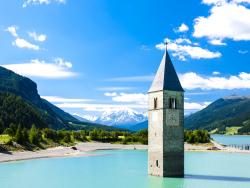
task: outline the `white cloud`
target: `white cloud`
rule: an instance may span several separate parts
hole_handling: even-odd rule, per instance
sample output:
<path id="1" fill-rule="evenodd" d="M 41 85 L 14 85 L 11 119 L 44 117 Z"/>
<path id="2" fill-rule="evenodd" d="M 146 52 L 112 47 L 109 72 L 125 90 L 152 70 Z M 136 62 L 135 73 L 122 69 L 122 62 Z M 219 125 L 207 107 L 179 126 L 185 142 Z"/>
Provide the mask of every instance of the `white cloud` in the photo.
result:
<path id="1" fill-rule="evenodd" d="M 119 94 L 115 92 L 111 93 L 106 92 L 104 95 L 111 98 L 113 102 L 109 103 L 92 103 L 92 101 L 96 101 L 91 99 L 73 98 L 67 98 L 56 96 L 40 96 L 43 98 L 56 105 L 57 107 L 67 109 L 80 109 L 85 111 L 96 112 L 94 113 L 112 111 L 116 110 L 117 111 L 127 109 L 136 109 L 142 112 L 143 112 L 148 109 L 146 108 L 148 107 L 147 102 L 147 95 L 141 94 L 140 93 L 136 94 L 129 94 L 121 93 Z M 86 117 L 82 116 L 80 116 L 84 118 Z"/>
<path id="2" fill-rule="evenodd" d="M 16 46 L 20 48 L 23 48 L 35 50 L 40 50 L 40 47 L 37 45 L 33 44 L 30 42 L 24 39 L 19 37 L 17 33 L 17 31 L 18 27 L 16 26 L 9 26 L 5 31 L 9 32 L 14 38 L 15 36 L 15 40 L 12 43 L 12 45 Z M 44 36 L 36 36 L 40 38 L 38 39 L 43 39 Z"/>
<path id="3" fill-rule="evenodd" d="M 178 28 L 178 29 L 174 31 L 178 32 L 185 32 L 189 30 L 189 28 L 186 24 L 182 23 Z"/>
<path id="4" fill-rule="evenodd" d="M 55 63 L 61 67 L 70 68 L 72 68 L 72 63 L 64 60 L 61 58 L 58 57 L 54 59 Z"/>
<path id="5" fill-rule="evenodd" d="M 122 91 L 135 89 L 132 87 L 119 87 L 113 86 L 111 87 L 101 87 L 97 88 L 97 90 L 104 91 Z"/>
<path id="6" fill-rule="evenodd" d="M 188 96 L 197 95 L 206 95 L 211 93 L 209 92 L 190 92 L 192 93 L 188 92 L 190 93 L 186 93 L 184 94 Z"/>
<path id="7" fill-rule="evenodd" d="M 9 32 L 12 36 L 17 37 L 18 37 L 17 31 L 18 27 L 16 26 L 9 26 L 8 29 L 7 27 L 5 31 Z"/>
<path id="8" fill-rule="evenodd" d="M 112 97 L 112 100 L 116 102 L 135 103 L 136 104 L 147 105 L 148 99 L 148 98 L 147 94 L 139 93 L 121 93 L 118 95 L 116 95 Z"/>
<path id="9" fill-rule="evenodd" d="M 220 75 L 220 72 L 216 71 L 215 71 L 211 74 L 216 75 Z"/>
<path id="10" fill-rule="evenodd" d="M 117 93 L 115 92 L 109 93 L 111 92 L 107 92 L 103 94 L 108 97 L 112 97 L 117 96 Z"/>
<path id="11" fill-rule="evenodd" d="M 94 101 L 90 99 L 73 98 L 66 98 L 55 96 L 41 96 L 42 98 L 47 100 L 48 101 L 52 103 L 68 103 L 66 102 L 72 103 L 76 103 L 83 102 Z"/>
<path id="12" fill-rule="evenodd" d="M 143 82 L 152 81 L 154 77 L 155 76 L 132 76 L 130 77 L 120 77 L 107 79 L 106 81 L 121 82 Z"/>
<path id="13" fill-rule="evenodd" d="M 41 48 L 37 45 L 33 44 L 29 42 L 24 39 L 20 38 L 16 38 L 12 43 L 12 45 L 16 46 L 20 48 L 25 48 L 34 50 L 38 50 Z"/>
<path id="14" fill-rule="evenodd" d="M 210 15 L 206 17 L 202 16 L 195 19 L 193 36 L 198 38 L 202 37 L 206 37 L 210 39 L 231 39 L 236 41 L 243 40 L 250 40 L 250 9 L 243 5 L 242 2 L 249 2 L 249 0 L 235 0 L 231 1 L 221 0 L 222 1 L 216 0 L 203 0 L 203 3 L 207 4 L 212 6 L 210 11 Z"/>
<path id="15" fill-rule="evenodd" d="M 197 103 L 195 102 L 184 102 L 184 109 L 187 110 L 200 110 L 206 107 L 210 104 L 212 103 L 210 102 Z"/>
<path id="16" fill-rule="evenodd" d="M 191 40 L 186 38 L 179 38 L 175 40 L 175 43 L 180 44 L 184 43 L 191 44 L 192 44 Z M 168 38 L 168 42 L 172 42 L 169 40 Z"/>
<path id="17" fill-rule="evenodd" d="M 130 108 L 135 109 L 139 109 L 143 110 L 147 109 L 147 105 L 131 104 L 108 104 L 98 103 L 94 104 L 82 103 L 61 103 L 57 104 L 54 104 L 60 108 L 70 109 L 74 108 L 72 109 L 78 108 L 82 109 L 86 111 L 101 112 L 118 109 Z"/>
<path id="18" fill-rule="evenodd" d="M 227 90 L 238 89 L 249 89 L 250 87 L 250 73 L 241 72 L 239 75 L 235 76 L 224 77 L 214 76 L 210 76 L 208 77 L 199 75 L 193 72 L 190 72 L 182 74 L 179 75 L 182 86 L 186 89 L 192 90 L 195 89 L 209 90 L 216 89 L 223 89 Z"/>
<path id="19" fill-rule="evenodd" d="M 84 103 L 70 102 L 60 103 L 54 104 L 60 108 L 69 109 L 81 109 L 85 111 L 98 112 L 104 112 L 117 110 L 132 109 L 136 109 L 143 112 L 147 110 L 148 107 L 147 102 L 143 104 L 136 103 L 132 103 L 122 104 L 121 103 L 117 104 L 113 104 L 97 103 Z M 187 110 L 200 110 L 208 106 L 211 102 L 199 102 L 201 103 L 193 102 L 184 102 L 184 109 Z"/>
<path id="20" fill-rule="evenodd" d="M 173 51 L 175 53 L 171 54 L 175 57 L 178 57 L 179 60 L 184 61 L 185 61 L 187 57 L 189 57 L 193 59 L 206 59 L 217 58 L 221 57 L 221 53 L 219 52 L 214 52 L 207 50 L 209 49 L 204 49 L 198 46 L 194 46 L 191 44 L 186 44 L 178 43 L 176 42 L 180 39 L 175 40 L 165 39 L 166 42 L 168 42 L 168 46 L 167 46 L 169 51 Z M 161 43 L 156 45 L 156 48 L 161 50 L 165 50 L 165 48 L 166 48 L 164 43 Z M 186 43 L 185 39 L 183 42 L 185 41 Z"/>
<path id="21" fill-rule="evenodd" d="M 250 5 L 250 0 L 233 0 L 233 2 L 238 3 L 249 3 Z"/>
<path id="22" fill-rule="evenodd" d="M 66 2 L 66 0 L 25 0 L 25 1 L 22 6 L 23 6 L 23 8 L 27 7 L 29 5 L 40 5 L 44 4 L 47 5 L 53 2 L 55 2 L 61 4 L 65 4 Z"/>
<path id="23" fill-rule="evenodd" d="M 248 50 L 238 50 L 238 53 L 243 54 L 247 54 L 248 52 Z"/>
<path id="24" fill-rule="evenodd" d="M 223 40 L 219 39 L 212 39 L 208 41 L 210 44 L 220 46 L 224 46 L 228 44 L 225 43 L 221 41 Z"/>
<path id="25" fill-rule="evenodd" d="M 44 34 L 38 34 L 35 32 L 28 32 L 28 35 L 36 41 L 43 42 L 46 40 L 47 36 Z"/>
<path id="26" fill-rule="evenodd" d="M 42 60 L 34 59 L 27 63 L 15 64 L 10 64 L 0 65 L 15 72 L 21 75 L 33 77 L 50 78 L 56 79 L 59 78 L 64 78 L 73 77 L 77 75 L 76 73 L 72 72 L 69 70 L 72 66 L 70 67 L 66 64 L 59 64 L 58 62 L 48 63 Z"/>
<path id="27" fill-rule="evenodd" d="M 227 0 L 203 0 L 202 2 L 203 4 L 212 5 L 220 5 L 226 3 Z"/>
<path id="28" fill-rule="evenodd" d="M 78 108 L 82 109 L 86 111 L 101 112 L 126 109 L 128 108 L 131 109 L 136 109 L 141 111 L 145 111 L 148 107 L 148 98 L 146 94 L 140 93 L 118 93 L 114 92 L 112 93 L 105 93 L 104 95 L 111 98 L 114 103 L 105 103 L 91 103 L 71 102 L 63 102 L 61 103 L 59 102 L 55 105 L 61 108 Z"/>

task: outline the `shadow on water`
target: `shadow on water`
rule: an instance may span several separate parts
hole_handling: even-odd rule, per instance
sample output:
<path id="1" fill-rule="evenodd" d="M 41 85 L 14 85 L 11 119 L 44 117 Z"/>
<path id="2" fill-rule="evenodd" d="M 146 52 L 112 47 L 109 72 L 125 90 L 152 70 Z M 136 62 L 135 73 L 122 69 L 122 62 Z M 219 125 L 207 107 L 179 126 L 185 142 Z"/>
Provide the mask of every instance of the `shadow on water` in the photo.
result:
<path id="1" fill-rule="evenodd" d="M 223 181 L 242 182 L 250 182 L 250 178 L 246 177 L 241 177 L 223 176 L 204 175 L 200 175 L 186 174 L 184 178 L 166 178 L 150 176 L 148 179 L 148 188 L 183 188 L 187 186 L 188 184 L 187 180 L 203 180 L 210 181 L 208 180 L 215 181 Z"/>
<path id="2" fill-rule="evenodd" d="M 148 188 L 183 188 L 184 186 L 184 178 L 166 178 L 150 176 L 148 180 L 149 180 Z"/>
<path id="3" fill-rule="evenodd" d="M 239 177 L 225 176 L 221 176 L 205 175 L 196 175 L 186 174 L 185 177 L 185 179 L 191 179 L 206 180 L 210 180 L 223 181 L 227 181 L 242 182 L 250 182 L 250 178 L 246 177 Z"/>

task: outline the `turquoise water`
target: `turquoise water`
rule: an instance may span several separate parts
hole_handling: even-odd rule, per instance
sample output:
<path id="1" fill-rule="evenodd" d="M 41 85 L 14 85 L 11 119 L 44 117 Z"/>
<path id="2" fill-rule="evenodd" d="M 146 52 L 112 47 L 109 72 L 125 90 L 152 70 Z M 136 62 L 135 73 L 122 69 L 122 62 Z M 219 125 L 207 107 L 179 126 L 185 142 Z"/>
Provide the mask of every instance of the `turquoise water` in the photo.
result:
<path id="1" fill-rule="evenodd" d="M 250 188 L 250 155 L 246 154 L 213 152 L 185 152 L 185 178 L 167 178 L 151 177 L 147 175 L 147 151 L 131 150 L 117 150 L 115 151 L 98 151 L 99 156 L 83 157 L 59 158 L 43 159 L 4 163 L 0 164 L 0 188 L 164 188 Z"/>
<path id="2" fill-rule="evenodd" d="M 216 141 L 222 144 L 226 145 L 230 145 L 234 144 L 239 145 L 248 145 L 246 144 L 250 145 L 250 136 L 238 135 L 222 135 L 214 134 L 216 135 L 211 135 L 212 138 Z"/>

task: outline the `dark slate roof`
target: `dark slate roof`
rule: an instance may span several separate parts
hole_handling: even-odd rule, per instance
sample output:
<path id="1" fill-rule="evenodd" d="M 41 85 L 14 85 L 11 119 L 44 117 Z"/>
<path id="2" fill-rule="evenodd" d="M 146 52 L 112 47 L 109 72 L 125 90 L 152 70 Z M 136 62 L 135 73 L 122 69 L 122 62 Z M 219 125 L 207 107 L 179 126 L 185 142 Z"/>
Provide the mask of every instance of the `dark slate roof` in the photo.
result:
<path id="1" fill-rule="evenodd" d="M 167 51 L 167 48 L 166 50 L 162 60 L 158 70 L 152 84 L 150 89 L 149 92 L 152 92 L 164 90 L 179 91 L 183 92 L 184 91 L 181 85 L 175 70 L 171 60 Z"/>

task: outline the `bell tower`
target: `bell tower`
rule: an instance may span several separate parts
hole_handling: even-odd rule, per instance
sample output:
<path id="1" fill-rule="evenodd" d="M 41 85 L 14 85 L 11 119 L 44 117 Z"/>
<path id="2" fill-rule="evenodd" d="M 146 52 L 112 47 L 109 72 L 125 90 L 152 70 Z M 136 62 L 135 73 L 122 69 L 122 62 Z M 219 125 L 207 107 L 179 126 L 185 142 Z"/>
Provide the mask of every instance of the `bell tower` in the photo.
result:
<path id="1" fill-rule="evenodd" d="M 183 128 L 184 120 L 184 91 L 181 85 L 169 55 L 166 46 L 166 50 L 158 70 L 148 93 L 149 98 L 148 121 L 148 129 L 149 133 L 148 138 L 148 171 L 149 175 L 159 176 L 166 177 L 184 177 L 184 126 Z"/>

